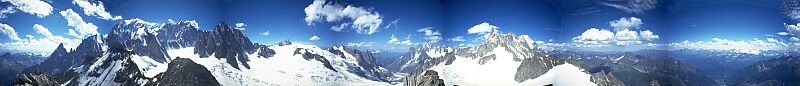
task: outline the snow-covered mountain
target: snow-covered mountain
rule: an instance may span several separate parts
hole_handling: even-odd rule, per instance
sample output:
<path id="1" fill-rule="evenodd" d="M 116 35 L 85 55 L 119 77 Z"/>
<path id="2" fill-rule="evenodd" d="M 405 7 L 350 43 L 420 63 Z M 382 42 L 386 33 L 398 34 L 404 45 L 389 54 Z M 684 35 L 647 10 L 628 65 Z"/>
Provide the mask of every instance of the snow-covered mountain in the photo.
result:
<path id="1" fill-rule="evenodd" d="M 77 48 L 71 51 L 67 51 L 61 43 L 48 58 L 48 59 L 37 65 L 28 68 L 23 71 L 22 70 L 22 74 L 29 73 L 40 72 L 44 72 L 54 77 L 65 77 L 63 78 L 56 78 L 55 80 L 59 82 L 64 82 L 68 81 L 82 72 L 87 70 L 89 65 L 95 62 L 101 55 L 102 57 L 106 49 L 105 45 L 102 41 L 102 38 L 96 35 L 88 37 L 81 42 Z"/>
<path id="2" fill-rule="evenodd" d="M 329 48 L 321 48 L 313 45 L 295 44 L 288 41 L 282 42 L 277 45 L 270 45 L 254 44 L 240 31 L 224 23 L 219 24 L 212 30 L 207 31 L 198 29 L 195 22 L 187 21 L 165 24 L 147 22 L 139 19 L 130 19 L 116 24 L 112 31 L 106 36 L 92 36 L 85 39 L 74 51 L 68 51 L 61 46 L 43 63 L 27 69 L 19 78 L 18 85 L 25 84 L 38 84 L 42 85 L 56 83 L 66 85 L 156 85 L 195 84 L 206 85 L 210 84 L 229 85 L 364 85 L 394 85 L 388 79 L 395 79 L 392 73 L 378 65 L 369 51 L 361 51 L 341 46 Z M 55 79 L 44 79 L 38 76 L 51 76 Z M 192 75 L 193 76 L 180 75 L 184 73 Z M 41 74 L 36 72 L 46 72 Z"/>
<path id="3" fill-rule="evenodd" d="M 609 81 L 610 80 L 616 80 L 612 77 L 600 76 L 593 76 L 586 71 L 581 66 L 572 65 L 576 63 L 543 54 L 527 35 L 523 35 L 517 36 L 512 33 L 505 34 L 501 34 L 497 32 L 486 34 L 486 40 L 483 44 L 476 46 L 456 49 L 448 47 L 430 47 L 426 45 L 422 45 L 423 48 L 434 48 L 432 49 L 411 49 L 414 55 L 408 55 L 410 60 L 406 60 L 400 57 L 399 61 L 410 61 L 402 66 L 412 65 L 417 66 L 404 80 L 406 85 L 423 85 L 419 83 L 429 82 L 425 75 L 427 70 L 438 72 L 437 77 L 442 79 L 445 85 L 564 85 L 571 86 L 575 85 L 579 86 L 594 85 L 621 85 L 621 83 Z M 403 67 L 399 67 L 401 71 L 405 68 L 415 68 L 413 67 Z M 414 50 L 426 50 L 424 51 L 413 51 Z"/>

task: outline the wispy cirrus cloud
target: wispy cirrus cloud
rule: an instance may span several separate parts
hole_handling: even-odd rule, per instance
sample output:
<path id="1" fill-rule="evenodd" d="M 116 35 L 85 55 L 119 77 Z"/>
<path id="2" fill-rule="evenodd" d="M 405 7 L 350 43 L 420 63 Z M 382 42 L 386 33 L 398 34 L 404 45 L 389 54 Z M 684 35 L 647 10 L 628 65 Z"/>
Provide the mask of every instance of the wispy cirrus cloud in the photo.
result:
<path id="1" fill-rule="evenodd" d="M 783 6 L 782 5 L 783 12 L 785 15 L 787 17 L 796 21 L 799 20 L 800 20 L 800 0 L 782 0 Z"/>
<path id="2" fill-rule="evenodd" d="M 602 5 L 609 6 L 615 8 L 616 8 L 625 12 L 630 13 L 642 14 L 649 10 L 654 9 L 656 8 L 659 2 L 659 0 L 609 0 L 607 1 L 599 3 Z"/>

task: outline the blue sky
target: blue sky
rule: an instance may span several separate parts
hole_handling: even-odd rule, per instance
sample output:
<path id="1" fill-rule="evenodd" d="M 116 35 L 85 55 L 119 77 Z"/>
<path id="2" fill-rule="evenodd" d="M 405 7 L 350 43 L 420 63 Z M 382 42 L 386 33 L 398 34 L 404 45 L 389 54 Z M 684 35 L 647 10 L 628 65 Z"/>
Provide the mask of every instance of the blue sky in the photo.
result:
<path id="1" fill-rule="evenodd" d="M 479 44 L 484 42 L 482 41 L 474 41 L 470 39 L 476 39 L 482 37 L 481 35 L 472 34 L 468 34 L 468 29 L 478 24 L 485 22 L 498 27 L 499 31 L 503 33 L 513 32 L 518 35 L 525 34 L 529 35 L 533 40 L 543 40 L 556 39 L 558 36 L 558 32 L 561 28 L 559 14 L 557 10 L 556 3 L 552 1 L 538 0 L 503 1 L 479 0 L 446 0 L 446 6 L 442 6 L 446 9 L 445 14 L 449 16 L 445 20 L 448 31 L 446 38 L 450 38 L 458 36 L 462 36 L 468 41 L 463 41 L 467 44 Z M 450 45 L 458 45 L 463 44 L 460 42 L 450 42 Z"/>
<path id="2" fill-rule="evenodd" d="M 598 50 L 627 50 L 702 47 L 693 45 L 710 45 L 719 44 L 724 47 L 710 47 L 716 49 L 729 49 L 732 44 L 747 45 L 751 49 L 759 49 L 763 47 L 781 48 L 796 45 L 794 40 L 800 33 L 789 26 L 796 26 L 800 17 L 800 3 L 787 4 L 785 0 L 716 0 L 712 1 L 704 0 L 507 0 L 361 0 L 179 0 L 107 0 L 103 1 L 33 0 L 27 2 L 3 0 L 0 4 L 1 23 L 14 29 L 4 29 L 0 41 L 2 51 L 38 51 L 49 52 L 59 43 L 65 43 L 74 47 L 81 38 L 93 34 L 107 34 L 114 24 L 127 19 L 139 18 L 149 22 L 166 23 L 170 20 L 197 20 L 201 29 L 209 30 L 221 22 L 226 22 L 230 25 L 242 24 L 244 33 L 256 43 L 272 44 L 285 40 L 325 47 L 341 45 L 371 50 L 381 51 L 404 52 L 410 47 L 428 43 L 452 46 L 480 45 L 481 32 L 470 32 L 471 28 L 478 26 L 497 27 L 492 29 L 504 33 L 513 32 L 518 35 L 525 34 L 547 46 Z M 32 4 L 37 7 L 27 8 L 18 4 Z M 39 26 L 51 34 L 45 34 Z M 82 21 L 74 20 L 79 16 Z M 83 29 L 93 27 L 97 29 Z"/>
<path id="3" fill-rule="evenodd" d="M 783 23 L 791 23 L 785 21 L 789 20 L 781 12 L 781 0 L 759 0 L 755 1 L 749 0 L 720 0 L 716 1 L 700 0 L 675 0 L 673 5 L 669 7 L 669 13 L 672 20 L 672 32 L 681 33 L 669 36 L 676 38 L 672 41 L 693 40 L 707 40 L 710 38 L 715 37 L 740 40 L 745 39 L 751 39 L 755 37 L 764 37 L 769 34 L 772 34 L 776 32 L 784 31 Z"/>

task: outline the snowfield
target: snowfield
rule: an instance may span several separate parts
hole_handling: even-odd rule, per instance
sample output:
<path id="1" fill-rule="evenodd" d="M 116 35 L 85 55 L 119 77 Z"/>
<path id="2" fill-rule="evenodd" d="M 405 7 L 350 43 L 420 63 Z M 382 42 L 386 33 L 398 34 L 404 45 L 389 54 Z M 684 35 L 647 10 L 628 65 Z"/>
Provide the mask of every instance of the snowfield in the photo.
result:
<path id="1" fill-rule="evenodd" d="M 450 65 L 439 64 L 429 69 L 430 70 L 439 71 L 440 78 L 443 79 L 446 85 L 477 86 L 527 86 L 552 84 L 556 86 L 597 86 L 589 80 L 591 75 L 583 72 L 583 70 L 571 64 L 563 64 L 554 67 L 544 74 L 534 79 L 523 81 L 525 82 L 517 82 L 514 80 L 517 69 L 521 63 L 513 60 L 512 53 L 510 53 L 503 47 L 499 47 L 492 50 L 489 55 L 495 54 L 497 58 L 482 65 L 479 64 L 479 58 L 474 59 L 470 59 L 458 56 L 455 57 L 460 59 L 457 59 Z"/>
<path id="2" fill-rule="evenodd" d="M 212 74 L 222 85 L 233 86 L 263 86 L 286 85 L 309 86 L 368 86 L 389 86 L 393 84 L 385 82 L 372 81 L 358 76 L 341 69 L 345 69 L 348 62 L 343 59 L 332 58 L 336 55 L 312 45 L 293 44 L 284 46 L 271 46 L 270 49 L 274 49 L 276 53 L 273 57 L 269 57 L 263 58 L 255 53 L 248 55 L 249 59 L 250 69 L 243 68 L 240 70 L 234 68 L 226 62 L 225 58 L 217 58 L 212 56 L 205 58 L 199 58 L 199 55 L 194 54 L 194 47 L 168 50 L 169 56 L 192 59 L 193 61 L 206 67 Z M 313 59 L 309 60 L 303 59 L 302 54 L 294 55 L 294 51 L 299 48 L 307 49 L 307 51 L 301 51 L 320 55 L 328 59 L 338 72 L 325 68 L 322 62 Z"/>
<path id="3" fill-rule="evenodd" d="M 167 63 L 161 63 L 154 60 L 147 56 L 144 56 L 132 55 L 131 60 L 132 58 L 132 62 L 133 62 L 139 67 L 138 69 L 146 76 L 144 77 L 152 78 L 158 74 L 165 72 L 167 69 Z"/>

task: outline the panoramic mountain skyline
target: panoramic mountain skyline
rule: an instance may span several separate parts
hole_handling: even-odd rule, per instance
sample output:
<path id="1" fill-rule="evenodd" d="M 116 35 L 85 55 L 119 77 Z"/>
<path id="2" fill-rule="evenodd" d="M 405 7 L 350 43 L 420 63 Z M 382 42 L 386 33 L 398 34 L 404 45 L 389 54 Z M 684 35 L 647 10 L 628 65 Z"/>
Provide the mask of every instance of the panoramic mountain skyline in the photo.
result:
<path id="1" fill-rule="evenodd" d="M 775 50 L 797 44 L 797 30 L 792 28 L 795 22 L 790 13 L 794 12 L 791 1 L 773 0 L 758 1 L 754 3 L 738 0 L 725 0 L 712 2 L 699 0 L 646 0 L 639 2 L 586 0 L 582 1 L 541 0 L 525 1 L 435 1 L 426 0 L 416 1 L 316 0 L 280 1 L 245 0 L 237 1 L 202 0 L 171 0 L 165 1 L 151 0 L 87 1 L 82 0 L 74 1 L 10 1 L 5 1 L 2 22 L 4 27 L 3 51 L 12 52 L 29 52 L 46 53 L 55 48 L 57 43 L 65 43 L 68 48 L 76 46 L 78 40 L 90 35 L 103 35 L 108 33 L 115 23 L 131 19 L 141 19 L 149 22 L 163 24 L 184 21 L 192 21 L 198 23 L 198 28 L 208 30 L 217 23 L 224 22 L 235 25 L 256 43 L 271 44 L 285 40 L 289 40 L 326 47 L 342 45 L 378 51 L 405 51 L 410 47 L 425 43 L 441 44 L 451 46 L 467 46 L 480 44 L 483 32 L 493 30 L 526 34 L 543 45 L 553 47 L 566 47 L 589 50 L 623 50 L 696 48 L 711 49 L 758 49 Z M 726 47 L 722 44 L 734 44 L 748 47 Z M 720 46 L 715 47 L 695 46 L 703 43 Z M 485 25 L 492 29 L 479 28 Z"/>
<path id="2" fill-rule="evenodd" d="M 800 0 L 546 0 L 410 0 L 179 0 L 0 0 L 0 78 L 0 85 L 145 85 L 223 85 L 246 86 L 280 85 L 385 86 L 500 85 L 617 86 L 675 85 L 686 86 L 773 85 L 800 85 L 800 65 L 796 59 L 800 51 Z"/>

